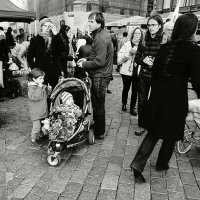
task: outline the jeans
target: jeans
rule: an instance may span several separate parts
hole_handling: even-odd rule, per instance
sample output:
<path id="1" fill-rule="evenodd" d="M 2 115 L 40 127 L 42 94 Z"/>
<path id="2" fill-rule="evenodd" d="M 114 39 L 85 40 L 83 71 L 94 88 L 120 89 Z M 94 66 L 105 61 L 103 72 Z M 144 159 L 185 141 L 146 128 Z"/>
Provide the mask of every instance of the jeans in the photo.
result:
<path id="1" fill-rule="evenodd" d="M 143 172 L 145 166 L 147 161 L 151 154 L 155 146 L 159 139 L 157 136 L 153 136 L 152 134 L 148 133 L 147 133 L 136 154 L 135 157 L 130 166 L 138 171 Z M 167 166 L 172 156 L 174 148 L 176 142 L 175 141 L 167 140 L 163 140 L 163 142 L 158 155 L 156 166 L 159 167 L 163 167 Z"/>
<path id="2" fill-rule="evenodd" d="M 122 75 L 123 86 L 122 97 L 122 104 L 126 105 L 127 103 L 128 94 L 131 84 L 132 84 L 131 100 L 130 105 L 130 111 L 134 109 L 135 109 L 135 107 L 137 99 L 137 88 L 138 82 L 137 84 L 138 79 L 137 81 L 137 77 L 136 75 L 132 76 Z"/>
<path id="3" fill-rule="evenodd" d="M 145 124 L 144 126 L 145 120 L 145 116 L 144 109 L 147 102 L 150 90 L 150 88 L 152 83 L 152 79 L 151 78 L 147 78 L 142 76 L 139 76 L 138 81 L 138 126 L 144 128 L 145 128 Z"/>
<path id="4" fill-rule="evenodd" d="M 110 81 L 110 79 L 106 78 L 92 78 L 91 97 L 93 109 L 94 130 L 94 133 L 97 137 L 105 133 L 105 128 L 106 124 L 105 117 L 105 102 L 106 88 L 107 88 Z"/>

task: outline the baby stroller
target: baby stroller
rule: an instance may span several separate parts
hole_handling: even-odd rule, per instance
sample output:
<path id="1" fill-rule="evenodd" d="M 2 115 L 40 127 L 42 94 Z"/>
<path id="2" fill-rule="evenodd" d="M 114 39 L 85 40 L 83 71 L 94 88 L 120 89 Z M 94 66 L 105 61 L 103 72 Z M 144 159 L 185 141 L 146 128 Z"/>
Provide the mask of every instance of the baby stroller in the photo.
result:
<path id="1" fill-rule="evenodd" d="M 66 149 L 72 147 L 78 146 L 86 141 L 90 144 L 94 144 L 95 140 L 93 130 L 90 129 L 91 121 L 91 96 L 90 92 L 91 82 L 88 76 L 82 80 L 75 78 L 67 78 L 58 83 L 54 89 L 50 97 L 51 101 L 49 121 L 49 128 L 47 132 L 49 137 L 48 152 L 47 161 L 49 165 L 54 166 L 58 165 L 61 161 L 60 153 Z M 71 93 L 74 99 L 74 103 L 82 109 L 82 115 L 78 119 L 74 129 L 73 134 L 69 134 L 65 126 L 64 120 L 59 119 L 59 113 L 52 113 L 52 108 L 56 106 L 60 106 L 61 102 L 61 95 L 63 92 L 67 92 Z"/>

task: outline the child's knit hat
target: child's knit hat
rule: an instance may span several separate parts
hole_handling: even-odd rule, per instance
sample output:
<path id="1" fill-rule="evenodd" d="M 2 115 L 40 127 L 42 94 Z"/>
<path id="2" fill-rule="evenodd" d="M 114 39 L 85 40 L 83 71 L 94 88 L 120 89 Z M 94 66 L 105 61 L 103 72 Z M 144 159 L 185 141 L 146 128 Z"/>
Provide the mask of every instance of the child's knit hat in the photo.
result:
<path id="1" fill-rule="evenodd" d="M 68 92 L 63 92 L 61 96 L 62 103 L 66 102 L 69 97 L 72 97 L 73 98 L 72 94 Z"/>

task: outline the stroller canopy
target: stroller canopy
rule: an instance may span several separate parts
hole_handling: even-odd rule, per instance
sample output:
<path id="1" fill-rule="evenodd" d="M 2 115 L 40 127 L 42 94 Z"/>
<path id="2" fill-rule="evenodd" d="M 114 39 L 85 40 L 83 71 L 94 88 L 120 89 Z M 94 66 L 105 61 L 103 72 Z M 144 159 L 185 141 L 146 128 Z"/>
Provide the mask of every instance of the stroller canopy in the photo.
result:
<path id="1" fill-rule="evenodd" d="M 55 99 L 58 94 L 62 91 L 67 90 L 69 88 L 76 88 L 80 90 L 84 90 L 86 93 L 86 95 L 90 95 L 88 93 L 88 89 L 86 85 L 82 80 L 75 78 L 68 78 L 66 79 L 65 79 L 61 82 L 57 84 L 52 93 L 50 98 L 51 100 Z"/>

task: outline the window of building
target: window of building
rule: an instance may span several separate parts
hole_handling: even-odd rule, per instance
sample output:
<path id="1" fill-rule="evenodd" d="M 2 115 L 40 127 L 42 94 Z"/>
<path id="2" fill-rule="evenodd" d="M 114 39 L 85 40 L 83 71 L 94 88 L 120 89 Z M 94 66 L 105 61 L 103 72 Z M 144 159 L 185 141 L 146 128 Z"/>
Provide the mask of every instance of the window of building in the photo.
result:
<path id="1" fill-rule="evenodd" d="M 86 6 L 86 10 L 87 12 L 92 10 L 92 8 L 91 3 L 88 2 Z"/>
<path id="2" fill-rule="evenodd" d="M 196 1 L 197 0 L 185 0 L 180 2 L 180 7 L 190 6 L 191 5 L 195 5 Z"/>
<path id="3" fill-rule="evenodd" d="M 163 3 L 163 9 L 171 8 L 170 7 L 171 1 L 167 0 L 164 0 Z"/>
<path id="4" fill-rule="evenodd" d="M 120 9 L 120 15 L 124 15 L 124 9 Z"/>
<path id="5" fill-rule="evenodd" d="M 129 15 L 133 15 L 133 10 L 129 10 Z"/>
<path id="6" fill-rule="evenodd" d="M 99 11 L 103 13 L 105 13 L 105 7 L 103 6 L 99 6 Z"/>

